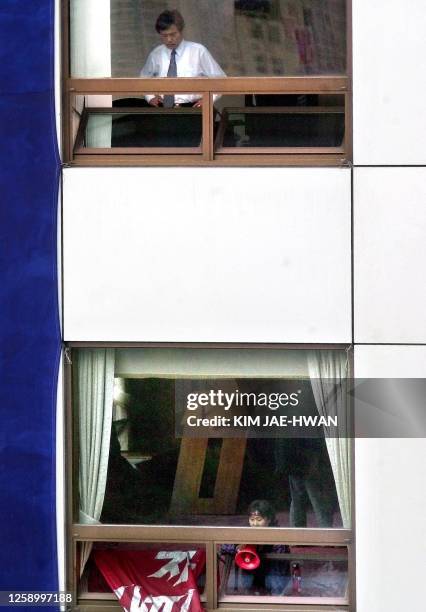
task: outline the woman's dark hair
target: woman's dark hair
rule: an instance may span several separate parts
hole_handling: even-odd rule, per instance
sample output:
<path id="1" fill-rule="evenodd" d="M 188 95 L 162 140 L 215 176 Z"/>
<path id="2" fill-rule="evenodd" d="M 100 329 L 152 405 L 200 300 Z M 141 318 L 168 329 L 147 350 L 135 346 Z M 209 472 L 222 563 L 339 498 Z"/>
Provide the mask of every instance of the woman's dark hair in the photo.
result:
<path id="1" fill-rule="evenodd" d="M 176 10 L 164 10 L 158 17 L 156 21 L 155 28 L 158 33 L 160 33 L 165 30 L 169 29 L 172 25 L 176 25 L 177 29 L 181 32 L 183 30 L 185 23 L 183 18 L 180 12 Z"/>
<path id="2" fill-rule="evenodd" d="M 259 513 L 263 517 L 269 520 L 269 526 L 277 526 L 278 524 L 276 516 L 274 507 L 269 501 L 265 500 L 255 500 L 248 506 L 248 514 Z"/>

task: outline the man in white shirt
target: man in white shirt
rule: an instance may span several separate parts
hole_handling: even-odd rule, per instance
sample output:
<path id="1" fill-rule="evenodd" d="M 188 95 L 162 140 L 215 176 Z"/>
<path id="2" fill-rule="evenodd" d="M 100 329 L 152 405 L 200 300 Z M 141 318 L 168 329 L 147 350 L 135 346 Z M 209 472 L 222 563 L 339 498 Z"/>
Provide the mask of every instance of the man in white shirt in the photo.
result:
<path id="1" fill-rule="evenodd" d="M 162 44 L 158 46 L 150 53 L 140 74 L 141 77 L 222 77 L 227 76 L 206 48 L 201 44 L 184 40 L 183 36 L 184 22 L 182 15 L 176 10 L 166 10 L 158 16 L 155 27 L 160 36 Z M 187 106 L 202 107 L 202 98 L 196 94 L 178 94 L 176 95 L 145 95 L 146 99 L 150 105 L 170 107 L 177 106 Z"/>

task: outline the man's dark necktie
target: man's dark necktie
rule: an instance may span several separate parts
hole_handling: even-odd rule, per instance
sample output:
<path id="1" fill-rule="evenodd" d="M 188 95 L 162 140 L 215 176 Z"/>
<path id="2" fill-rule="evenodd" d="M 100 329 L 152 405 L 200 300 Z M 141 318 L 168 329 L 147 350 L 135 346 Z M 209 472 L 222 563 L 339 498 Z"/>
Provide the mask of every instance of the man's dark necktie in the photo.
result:
<path id="1" fill-rule="evenodd" d="M 177 75 L 176 55 L 176 51 L 174 48 L 171 53 L 170 62 L 167 74 L 167 77 L 173 78 L 178 76 Z M 172 108 L 174 105 L 174 101 L 175 95 L 164 95 L 163 102 L 163 106 L 166 108 Z"/>

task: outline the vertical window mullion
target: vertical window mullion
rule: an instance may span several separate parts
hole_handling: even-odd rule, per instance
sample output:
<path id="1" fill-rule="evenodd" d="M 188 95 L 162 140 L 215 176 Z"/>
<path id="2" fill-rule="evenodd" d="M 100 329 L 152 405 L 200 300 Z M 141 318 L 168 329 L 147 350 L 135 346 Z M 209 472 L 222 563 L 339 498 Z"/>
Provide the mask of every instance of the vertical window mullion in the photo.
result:
<path id="1" fill-rule="evenodd" d="M 210 162 L 213 158 L 213 113 L 212 96 L 211 92 L 204 92 L 202 97 L 203 101 L 202 106 L 202 145 L 203 159 Z"/>
<path id="2" fill-rule="evenodd" d="M 206 551 L 206 585 L 205 589 L 206 595 L 206 606 L 208 610 L 213 610 L 217 608 L 217 564 L 216 543 L 213 541 L 205 541 Z"/>

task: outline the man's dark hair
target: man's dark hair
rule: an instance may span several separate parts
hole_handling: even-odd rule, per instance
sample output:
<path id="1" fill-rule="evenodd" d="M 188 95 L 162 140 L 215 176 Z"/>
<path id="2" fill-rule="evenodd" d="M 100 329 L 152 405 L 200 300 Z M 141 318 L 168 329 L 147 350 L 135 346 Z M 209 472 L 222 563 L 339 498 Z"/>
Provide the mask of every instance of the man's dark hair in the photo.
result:
<path id="1" fill-rule="evenodd" d="M 158 17 L 156 21 L 155 28 L 158 33 L 160 33 L 165 30 L 169 29 L 172 25 L 176 25 L 177 29 L 181 32 L 183 30 L 185 23 L 183 18 L 180 12 L 176 10 L 164 10 Z"/>

